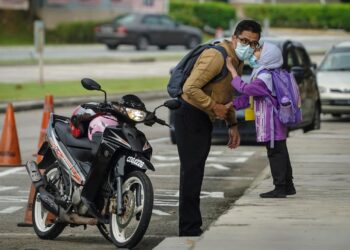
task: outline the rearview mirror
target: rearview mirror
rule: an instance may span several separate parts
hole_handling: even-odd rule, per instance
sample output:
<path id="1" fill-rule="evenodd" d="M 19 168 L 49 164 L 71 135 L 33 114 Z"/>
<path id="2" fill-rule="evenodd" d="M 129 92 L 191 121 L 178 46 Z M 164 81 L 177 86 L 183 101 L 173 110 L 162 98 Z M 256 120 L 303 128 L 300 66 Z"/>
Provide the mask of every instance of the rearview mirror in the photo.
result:
<path id="1" fill-rule="evenodd" d="M 94 80 L 87 78 L 85 78 L 81 80 L 82 85 L 85 89 L 90 90 L 101 90 L 101 86 L 96 82 Z"/>
<path id="2" fill-rule="evenodd" d="M 170 99 L 172 100 L 168 100 L 164 102 L 164 106 L 172 110 L 177 109 L 181 106 L 181 102 L 179 100 L 175 99 Z"/>

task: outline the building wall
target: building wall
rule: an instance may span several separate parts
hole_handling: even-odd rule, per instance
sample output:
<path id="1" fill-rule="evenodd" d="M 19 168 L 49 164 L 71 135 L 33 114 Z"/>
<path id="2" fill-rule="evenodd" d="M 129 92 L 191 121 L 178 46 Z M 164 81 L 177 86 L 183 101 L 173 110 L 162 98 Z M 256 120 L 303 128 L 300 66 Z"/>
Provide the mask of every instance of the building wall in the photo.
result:
<path id="1" fill-rule="evenodd" d="M 166 13 L 168 10 L 168 0 L 41 0 L 41 4 L 39 5 L 38 14 L 42 19 L 44 21 L 46 28 L 51 29 L 56 27 L 59 23 L 68 22 L 76 22 L 93 20 L 96 21 L 102 21 L 109 20 L 120 14 L 132 12 L 143 12 Z"/>

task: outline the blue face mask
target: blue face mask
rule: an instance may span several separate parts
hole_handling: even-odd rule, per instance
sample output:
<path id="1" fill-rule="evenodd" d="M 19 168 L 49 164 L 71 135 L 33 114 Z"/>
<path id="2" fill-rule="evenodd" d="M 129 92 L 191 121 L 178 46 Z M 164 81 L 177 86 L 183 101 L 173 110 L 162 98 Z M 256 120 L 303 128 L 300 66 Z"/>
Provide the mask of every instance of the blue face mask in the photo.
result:
<path id="1" fill-rule="evenodd" d="M 260 66 L 257 59 L 255 55 L 253 54 L 249 59 L 249 65 L 253 68 L 258 68 Z"/>
<path id="2" fill-rule="evenodd" d="M 255 50 L 248 45 L 242 45 L 241 43 L 237 42 L 237 46 L 235 50 L 235 52 L 238 58 L 243 61 L 248 59 L 253 55 L 254 51 Z"/>

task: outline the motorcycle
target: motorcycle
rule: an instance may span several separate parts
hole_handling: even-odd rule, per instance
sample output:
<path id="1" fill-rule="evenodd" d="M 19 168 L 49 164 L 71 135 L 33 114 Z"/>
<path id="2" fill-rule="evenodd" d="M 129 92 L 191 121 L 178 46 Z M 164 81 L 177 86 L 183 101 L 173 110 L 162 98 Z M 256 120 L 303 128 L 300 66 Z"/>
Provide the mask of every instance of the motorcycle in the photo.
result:
<path id="1" fill-rule="evenodd" d="M 135 125 L 142 123 L 150 127 L 156 123 L 161 125 L 170 126 L 163 120 L 159 119 L 156 115 L 156 110 L 161 107 L 172 109 L 178 108 L 181 104 L 176 100 L 169 100 L 155 108 L 153 112 L 147 111 L 143 102 L 136 95 L 127 95 L 122 98 L 122 102 L 107 102 L 107 93 L 92 79 L 85 78 L 81 81 L 84 88 L 88 90 L 96 90 L 104 93 L 104 103 L 88 103 L 80 105 L 83 109 L 89 110 L 88 114 L 93 118 L 103 117 L 115 117 L 117 125 L 105 127 L 103 131 L 96 132 L 89 138 L 85 136 L 78 138 L 72 136 L 71 129 L 72 118 L 66 117 L 51 113 L 47 130 L 46 139 L 38 153 L 44 157 L 38 164 L 33 161 L 27 162 L 26 167 L 29 176 L 36 189 L 32 212 L 33 227 L 38 237 L 42 239 L 54 239 L 59 236 L 66 226 L 80 226 L 95 225 L 104 237 L 118 247 L 129 248 L 135 247 L 143 237 L 148 227 L 152 213 L 153 205 L 153 189 L 151 181 L 146 174 L 147 170 L 155 171 L 151 162 L 152 148 L 145 136 Z"/>

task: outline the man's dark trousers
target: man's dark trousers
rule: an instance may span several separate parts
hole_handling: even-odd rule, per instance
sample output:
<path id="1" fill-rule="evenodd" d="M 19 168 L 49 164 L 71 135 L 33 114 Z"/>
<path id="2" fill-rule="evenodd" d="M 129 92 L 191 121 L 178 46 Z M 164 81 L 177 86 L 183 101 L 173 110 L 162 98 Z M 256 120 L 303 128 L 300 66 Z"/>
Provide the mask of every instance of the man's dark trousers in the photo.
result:
<path id="1" fill-rule="evenodd" d="M 180 180 L 179 215 L 179 236 L 196 236 L 201 234 L 202 219 L 200 209 L 200 195 L 204 172 L 205 163 L 210 150 L 211 142 L 212 123 L 207 114 L 202 111 L 183 101 L 181 107 L 175 111 L 175 133 L 181 167 L 180 168 Z"/>
<path id="2" fill-rule="evenodd" d="M 271 171 L 271 172 L 273 179 L 273 184 L 276 186 L 281 186 L 290 185 L 292 182 L 293 177 L 292 174 L 292 168 L 288 151 L 286 143 L 286 140 L 283 140 L 279 141 L 275 141 L 274 144 L 274 148 L 270 148 L 270 142 L 266 143 L 267 153 L 269 160 Z"/>

